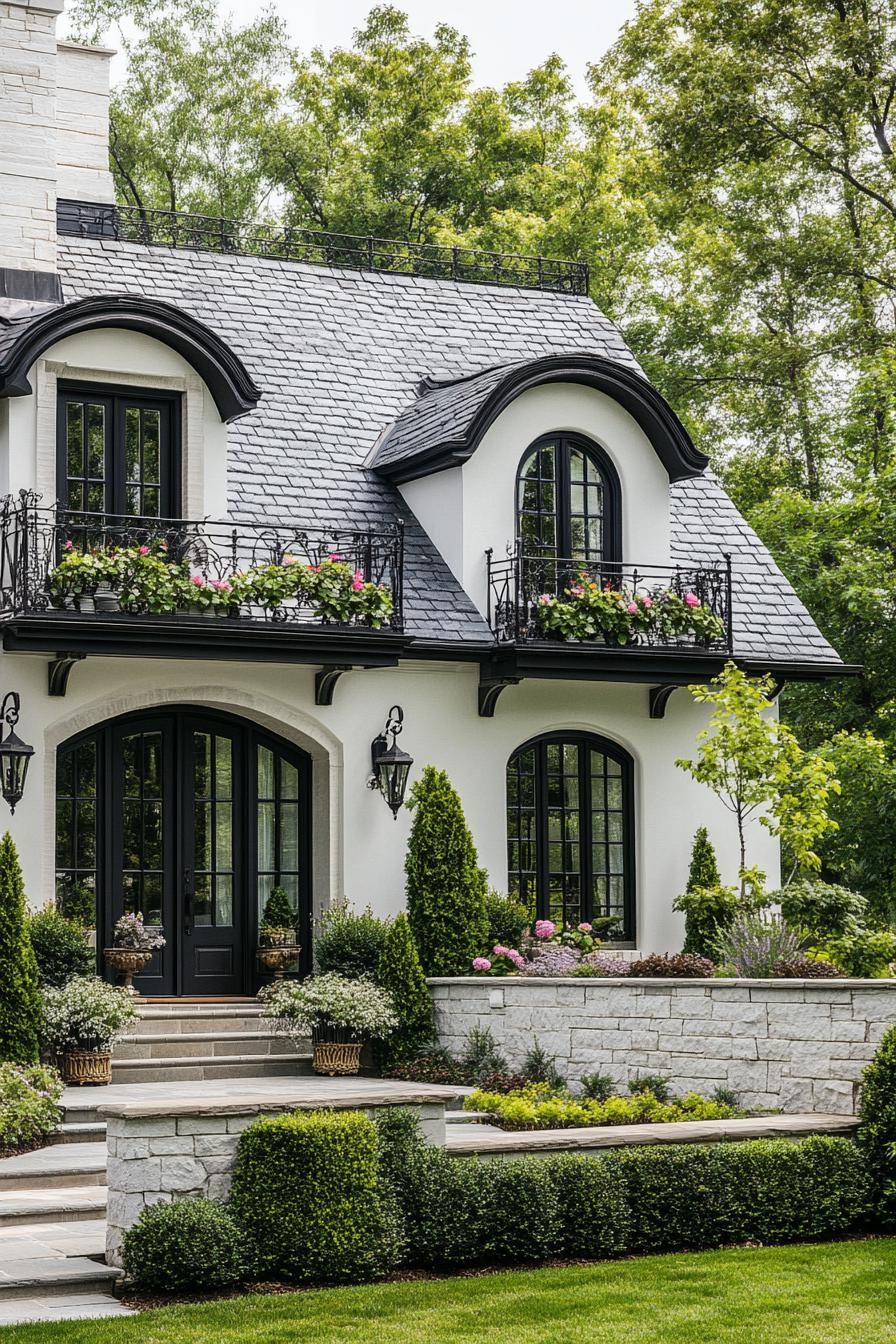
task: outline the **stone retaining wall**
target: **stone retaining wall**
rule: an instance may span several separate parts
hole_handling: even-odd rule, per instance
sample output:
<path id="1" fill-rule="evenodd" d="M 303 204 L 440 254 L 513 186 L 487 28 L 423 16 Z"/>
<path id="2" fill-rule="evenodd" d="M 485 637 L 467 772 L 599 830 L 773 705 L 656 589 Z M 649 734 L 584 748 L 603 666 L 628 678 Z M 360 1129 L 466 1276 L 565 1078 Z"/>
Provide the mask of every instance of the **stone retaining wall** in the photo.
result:
<path id="1" fill-rule="evenodd" d="M 520 1067 L 535 1038 L 555 1061 L 559 1072 L 573 1082 L 588 1073 L 607 1073 L 620 1086 L 647 1073 L 670 1076 L 674 1091 L 697 1090 L 707 1094 L 719 1085 L 734 1090 L 743 1106 L 792 1112 L 822 1112 L 849 1115 L 855 1113 L 860 1075 L 887 1027 L 896 1022 L 896 980 L 791 980 L 560 979 L 466 977 L 430 980 L 440 1043 L 459 1054 L 471 1027 L 488 1026 L 512 1069 Z"/>
<path id="2" fill-rule="evenodd" d="M 224 1200 L 229 1192 L 239 1138 L 244 1129 L 260 1117 L 294 1110 L 336 1106 L 360 1110 L 371 1116 L 379 1103 L 365 1104 L 363 1097 L 324 1097 L 308 1102 L 300 1098 L 281 1104 L 245 1102 L 242 1110 L 238 1101 L 227 1107 L 211 1102 L 206 1108 L 198 1104 L 191 1113 L 179 1113 L 175 1103 L 166 1115 L 164 1103 L 152 1106 L 124 1102 L 105 1105 L 98 1111 L 107 1124 L 107 1176 L 108 1194 L 106 1256 L 108 1264 L 121 1266 L 124 1232 L 136 1222 L 145 1206 L 198 1196 Z M 433 1102 L 421 1103 L 411 1095 L 384 1103 L 406 1107 L 416 1113 L 425 1138 L 431 1143 L 445 1145 L 445 1102 L 435 1098 L 448 1090 L 432 1088 Z"/>

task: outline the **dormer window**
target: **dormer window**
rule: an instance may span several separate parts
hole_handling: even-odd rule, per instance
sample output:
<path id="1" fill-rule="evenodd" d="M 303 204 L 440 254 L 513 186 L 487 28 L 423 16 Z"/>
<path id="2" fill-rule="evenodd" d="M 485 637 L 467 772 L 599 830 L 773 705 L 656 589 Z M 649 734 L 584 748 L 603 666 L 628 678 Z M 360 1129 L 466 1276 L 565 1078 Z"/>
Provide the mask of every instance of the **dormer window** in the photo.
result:
<path id="1" fill-rule="evenodd" d="M 144 518 L 178 518 L 180 511 L 179 396 L 118 389 L 94 389 L 78 383 L 60 383 L 58 391 L 58 498 L 63 507 L 71 511 Z"/>
<path id="2" fill-rule="evenodd" d="M 531 446 L 524 456 L 517 476 L 517 533 L 523 554 L 533 558 L 561 558 L 584 562 L 617 564 L 621 559 L 619 479 L 605 452 L 596 444 L 580 436 L 563 434 L 544 437 Z"/>

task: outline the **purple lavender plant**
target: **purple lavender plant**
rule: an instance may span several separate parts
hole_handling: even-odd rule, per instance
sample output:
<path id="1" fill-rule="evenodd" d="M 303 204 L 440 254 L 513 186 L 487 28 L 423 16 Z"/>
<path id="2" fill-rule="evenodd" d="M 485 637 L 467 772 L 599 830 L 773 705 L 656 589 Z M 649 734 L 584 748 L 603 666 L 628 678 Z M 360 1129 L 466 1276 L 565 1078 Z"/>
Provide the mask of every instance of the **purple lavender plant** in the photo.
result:
<path id="1" fill-rule="evenodd" d="M 607 953 L 595 952 L 582 957 L 575 973 L 581 975 L 592 975 L 598 977 L 622 977 L 630 974 L 630 962 L 623 958 Z"/>
<path id="2" fill-rule="evenodd" d="M 789 962 L 799 958 L 801 951 L 801 941 L 799 936 L 779 915 L 741 914 L 719 938 L 715 948 L 718 964 L 733 968 L 738 976 L 746 978 L 770 978 L 774 976 L 777 962 Z"/>

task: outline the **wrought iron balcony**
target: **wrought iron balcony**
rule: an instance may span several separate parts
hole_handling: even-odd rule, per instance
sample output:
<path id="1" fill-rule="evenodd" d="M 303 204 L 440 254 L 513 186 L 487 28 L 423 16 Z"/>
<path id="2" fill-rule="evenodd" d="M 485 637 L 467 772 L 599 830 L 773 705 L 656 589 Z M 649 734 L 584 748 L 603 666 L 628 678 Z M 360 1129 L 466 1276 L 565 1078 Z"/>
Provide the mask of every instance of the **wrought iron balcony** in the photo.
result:
<path id="1" fill-rule="evenodd" d="M 403 531 L 401 525 L 382 530 L 314 529 L 283 523 L 259 525 L 173 519 L 134 518 L 67 511 L 41 505 L 39 496 L 25 492 L 0 503 L 0 618 L 5 622 L 21 616 L 50 615 L 82 622 L 100 618 L 126 623 L 130 617 L 189 623 L 204 615 L 216 617 L 232 630 L 264 624 L 287 630 L 380 630 L 398 634 L 402 629 Z"/>
<path id="2" fill-rule="evenodd" d="M 557 642 L 606 645 L 621 651 L 628 648 L 732 652 L 731 557 L 717 565 L 649 567 L 527 554 L 519 547 L 508 558 L 496 560 L 492 551 L 487 551 L 488 595 L 488 619 L 497 644 L 533 645 Z"/>
<path id="3" fill-rule="evenodd" d="M 226 254 L 260 256 L 342 268 L 377 271 L 464 282 L 504 285 L 555 292 L 586 295 L 590 276 L 586 262 L 516 254 L 497 253 L 465 247 L 386 239 L 371 235 L 352 235 L 180 212 L 115 205 L 96 205 L 61 199 L 57 211 L 57 231 L 62 235 L 116 240 Z"/>

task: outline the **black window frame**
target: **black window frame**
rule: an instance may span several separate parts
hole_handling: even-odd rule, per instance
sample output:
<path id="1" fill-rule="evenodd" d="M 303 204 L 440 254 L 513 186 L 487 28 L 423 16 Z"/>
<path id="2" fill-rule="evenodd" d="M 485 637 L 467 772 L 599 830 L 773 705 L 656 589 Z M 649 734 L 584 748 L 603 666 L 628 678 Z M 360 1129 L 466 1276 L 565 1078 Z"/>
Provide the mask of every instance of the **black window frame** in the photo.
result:
<path id="1" fill-rule="evenodd" d="M 622 499 L 620 479 L 614 464 L 605 450 L 595 441 L 579 433 L 558 431 L 541 435 L 527 447 L 520 460 L 515 477 L 515 523 L 518 545 L 523 548 L 521 494 L 521 486 L 526 468 L 534 456 L 550 445 L 554 448 L 555 527 L 557 540 L 553 552 L 543 549 L 538 554 L 544 558 L 573 559 L 572 532 L 571 483 L 569 465 L 571 448 L 579 450 L 590 460 L 600 473 L 604 486 L 603 541 L 600 557 L 589 557 L 584 563 L 619 565 L 622 560 Z"/>
<path id="2" fill-rule="evenodd" d="M 621 768 L 623 831 L 623 919 L 607 935 L 616 946 L 636 947 L 636 834 L 635 763 L 630 753 L 617 742 L 596 733 L 572 730 L 551 732 L 530 738 L 510 753 L 505 770 L 505 824 L 508 870 L 508 890 L 513 891 L 513 876 L 526 870 L 510 868 L 510 819 L 511 805 L 507 782 L 510 771 L 518 757 L 529 751 L 534 751 L 535 886 L 534 917 L 550 918 L 547 747 L 574 745 L 578 750 L 578 796 L 581 900 L 580 917 L 583 921 L 601 917 L 610 911 L 595 909 L 593 901 L 594 877 L 592 852 L 590 752 L 595 751 L 616 762 Z M 517 813 L 523 811 L 517 801 Z"/>
<path id="3" fill-rule="evenodd" d="M 105 481 L 107 505 L 102 512 L 105 516 L 122 518 L 154 516 L 130 513 L 126 506 L 127 481 L 125 435 L 126 411 L 128 407 L 160 410 L 159 479 L 160 493 L 158 518 L 177 519 L 182 516 L 183 481 L 182 438 L 182 394 L 178 392 L 112 384 L 107 385 L 60 379 L 57 384 L 56 496 L 60 506 L 67 512 L 78 513 L 92 511 L 69 508 L 68 485 L 69 478 L 67 455 L 67 405 L 80 400 L 94 404 L 103 404 L 106 410 L 105 459 Z"/>

